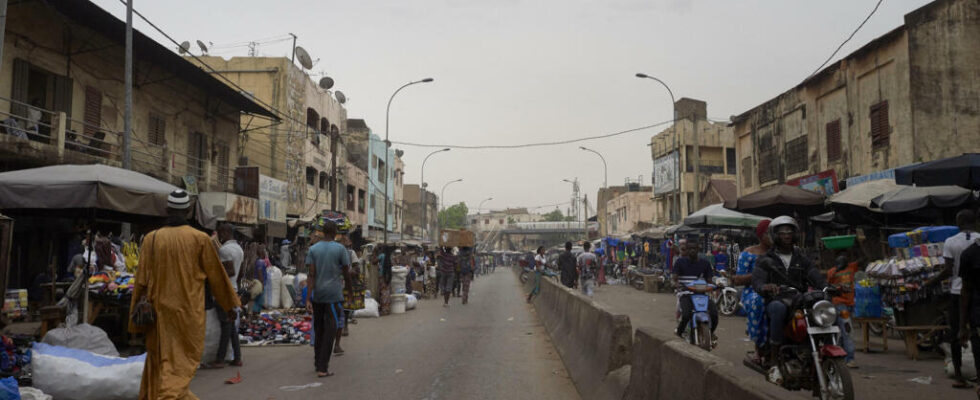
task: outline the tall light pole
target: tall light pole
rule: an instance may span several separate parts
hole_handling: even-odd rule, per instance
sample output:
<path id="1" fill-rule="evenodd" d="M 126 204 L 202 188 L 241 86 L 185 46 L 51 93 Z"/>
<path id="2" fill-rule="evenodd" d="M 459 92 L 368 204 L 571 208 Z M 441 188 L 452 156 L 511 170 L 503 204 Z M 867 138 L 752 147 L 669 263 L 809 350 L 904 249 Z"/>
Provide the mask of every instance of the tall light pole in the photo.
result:
<path id="1" fill-rule="evenodd" d="M 391 96 L 387 105 L 386 113 L 385 142 L 386 149 L 384 158 L 385 162 L 384 177 L 385 175 L 384 201 L 385 199 L 384 211 L 383 243 L 388 244 L 389 200 L 389 189 L 390 175 L 389 171 L 392 161 L 388 157 L 390 150 L 391 143 L 389 139 L 389 131 L 390 109 L 393 99 L 402 89 L 415 84 L 433 82 L 434 78 L 427 78 L 417 81 L 413 81 L 403 85 L 396 90 Z"/>
<path id="2" fill-rule="evenodd" d="M 604 158 L 598 151 L 584 147 L 585 146 L 580 146 L 580 149 L 586 151 L 591 152 L 599 156 L 599 157 L 602 161 L 604 168 L 604 182 L 603 186 L 604 188 L 608 187 L 607 184 L 608 173 L 606 161 Z"/>
<path id="3" fill-rule="evenodd" d="M 564 182 L 571 183 L 573 186 L 572 206 L 572 210 L 571 214 L 577 217 L 578 215 L 577 210 L 579 198 L 579 183 L 576 177 L 574 180 L 563 179 Z"/>
<path id="4" fill-rule="evenodd" d="M 464 180 L 462 178 L 451 181 L 447 182 L 443 187 L 441 191 L 440 198 L 440 211 L 443 209 L 444 205 L 444 195 L 446 187 L 453 183 L 460 182 Z M 441 228 L 441 226 L 439 226 L 440 222 L 438 216 L 438 212 L 437 214 L 437 227 Z"/>
<path id="5" fill-rule="evenodd" d="M 494 198 L 490 197 L 486 199 L 485 199 L 480 202 L 477 210 L 479 214 L 483 204 L 488 201 L 493 200 L 493 199 Z"/>
<path id="6" fill-rule="evenodd" d="M 425 185 L 424 178 L 424 170 L 425 164 L 429 157 L 438 153 L 450 151 L 452 148 L 445 148 L 433 152 L 427 155 L 424 159 L 421 168 L 420 191 L 420 198 L 421 210 L 420 214 L 421 220 L 421 240 L 425 242 L 425 229 L 427 224 L 426 211 L 427 210 Z"/>
<path id="7" fill-rule="evenodd" d="M 637 73 L 635 76 L 639 78 L 650 79 L 657 81 L 666 88 L 671 98 L 673 114 L 672 121 L 672 125 L 674 144 L 674 148 L 677 153 L 675 161 L 674 181 L 676 186 L 674 205 L 674 217 L 676 218 L 674 222 L 678 222 L 680 219 L 680 196 L 681 186 L 679 178 L 680 168 L 680 160 L 681 152 L 678 143 L 678 136 L 676 127 L 677 119 L 676 101 L 675 101 L 673 93 L 667 84 L 658 78 L 642 73 Z"/>

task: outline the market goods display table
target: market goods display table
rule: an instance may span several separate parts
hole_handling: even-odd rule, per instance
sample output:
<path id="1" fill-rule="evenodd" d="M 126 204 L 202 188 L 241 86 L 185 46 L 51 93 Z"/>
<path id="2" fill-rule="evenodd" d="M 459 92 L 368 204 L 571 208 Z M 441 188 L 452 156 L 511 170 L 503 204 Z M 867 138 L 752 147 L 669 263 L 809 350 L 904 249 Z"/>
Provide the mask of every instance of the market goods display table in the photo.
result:
<path id="1" fill-rule="evenodd" d="M 901 326 L 893 328 L 898 331 L 903 335 L 905 342 L 906 353 L 909 358 L 913 360 L 918 360 L 918 333 L 925 333 L 930 335 L 936 331 L 943 330 L 948 330 L 950 326 L 944 325 L 920 325 L 916 326 Z"/>
<path id="2" fill-rule="evenodd" d="M 890 319 L 881 317 L 854 317 L 853 321 L 861 324 L 863 333 L 863 351 L 866 353 L 870 352 L 870 336 L 869 332 L 870 324 L 875 323 L 880 323 L 884 328 Z M 888 351 L 888 335 L 886 331 L 883 331 L 882 337 L 882 343 L 883 351 Z"/>

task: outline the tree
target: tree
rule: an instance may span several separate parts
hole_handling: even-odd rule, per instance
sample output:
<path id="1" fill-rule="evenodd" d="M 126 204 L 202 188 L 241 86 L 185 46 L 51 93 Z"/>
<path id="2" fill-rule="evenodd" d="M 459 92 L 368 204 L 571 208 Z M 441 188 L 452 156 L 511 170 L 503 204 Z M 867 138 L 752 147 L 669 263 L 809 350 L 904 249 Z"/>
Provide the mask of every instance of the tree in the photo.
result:
<path id="1" fill-rule="evenodd" d="M 439 212 L 439 220 L 440 228 L 457 229 L 463 229 L 466 225 L 466 217 L 468 213 L 468 209 L 465 203 L 461 202 L 451 206 Z"/>
<path id="2" fill-rule="evenodd" d="M 561 222 L 566 220 L 563 214 L 559 209 L 556 209 L 551 212 L 547 213 L 543 215 L 543 220 L 546 222 Z"/>

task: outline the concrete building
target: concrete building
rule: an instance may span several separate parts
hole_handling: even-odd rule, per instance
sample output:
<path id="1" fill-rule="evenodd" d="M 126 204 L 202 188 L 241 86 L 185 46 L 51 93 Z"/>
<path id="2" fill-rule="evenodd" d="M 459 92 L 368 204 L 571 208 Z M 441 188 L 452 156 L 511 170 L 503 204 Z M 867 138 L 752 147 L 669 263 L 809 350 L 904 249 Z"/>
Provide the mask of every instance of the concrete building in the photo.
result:
<path id="1" fill-rule="evenodd" d="M 423 225 L 424 227 L 424 240 L 434 241 L 437 234 L 436 218 L 438 210 L 438 196 L 426 190 L 424 192 L 424 198 L 425 210 L 422 209 L 423 200 L 421 191 L 418 184 L 406 184 L 403 190 L 404 196 L 404 202 L 403 237 L 423 240 Z"/>
<path id="2" fill-rule="evenodd" d="M 627 191 L 607 201 L 605 208 L 606 212 L 605 221 L 606 225 L 606 236 L 621 236 L 648 228 L 653 226 L 654 211 L 656 206 L 655 202 L 651 197 L 652 186 L 627 185 Z"/>
<path id="3" fill-rule="evenodd" d="M 622 186 L 611 186 L 599 189 L 597 194 L 596 209 L 596 218 L 599 228 L 599 232 L 600 236 L 604 237 L 608 235 L 607 228 L 607 210 L 606 208 L 608 201 L 628 191 L 628 187 L 624 185 Z"/>
<path id="4" fill-rule="evenodd" d="M 467 216 L 468 228 L 478 234 L 488 233 L 495 230 L 503 229 L 510 225 L 518 223 L 537 222 L 543 220 L 543 217 L 539 214 L 530 213 L 527 208 L 510 208 L 498 211 L 491 211 L 483 213 L 471 214 Z"/>
<path id="5" fill-rule="evenodd" d="M 0 105 L 0 169 L 9 170 L 56 164 L 85 164 L 98 163 L 121 166 L 123 148 L 124 102 L 124 23 L 88 0 L 18 1 L 9 5 L 0 72 Z M 132 141 L 132 169 L 196 192 L 230 192 L 238 157 L 242 148 L 239 138 L 240 123 L 243 113 L 258 124 L 268 124 L 277 117 L 267 109 L 138 31 L 134 31 L 134 71 Z"/>
<path id="6" fill-rule="evenodd" d="M 701 194 L 712 179 L 735 180 L 736 174 L 736 153 L 733 130 L 725 124 L 708 121 L 705 101 L 683 98 L 675 103 L 678 121 L 671 127 L 653 136 L 650 141 L 651 153 L 654 162 L 653 183 L 654 213 L 651 221 L 656 225 L 666 225 L 679 223 L 686 216 L 704 206 L 700 201 Z M 679 215 L 675 215 L 675 194 L 679 191 L 680 195 L 679 204 Z M 678 156 L 681 174 L 674 174 L 678 164 Z M 678 140 L 675 146 L 675 133 Z M 674 180 L 679 175 L 679 182 Z M 613 210 L 606 210 L 608 214 Z"/>
<path id="7" fill-rule="evenodd" d="M 811 189 L 832 193 L 839 189 L 838 180 L 880 172 L 885 176 L 893 168 L 980 150 L 980 78 L 980 11 L 975 0 L 937 0 L 907 14 L 903 25 L 870 42 L 778 96 L 731 119 L 737 141 L 740 174 L 738 188 L 742 195 L 781 183 L 807 183 Z"/>
<path id="8" fill-rule="evenodd" d="M 287 216 L 309 221 L 324 210 L 344 208 L 344 200 L 346 147 L 343 140 L 346 129 L 347 113 L 342 104 L 333 97 L 331 91 L 318 87 L 308 74 L 286 57 L 235 57 L 228 59 L 217 57 L 201 57 L 201 60 L 246 90 L 253 97 L 280 110 L 283 123 L 272 125 L 246 117 L 242 118 L 244 148 L 240 160 L 243 165 L 259 166 L 261 173 L 287 183 Z"/>
<path id="9" fill-rule="evenodd" d="M 387 229 L 389 233 L 395 232 L 395 206 L 394 199 L 396 187 L 395 182 L 395 169 L 396 151 L 388 147 L 382 139 L 373 133 L 364 121 L 351 119 L 349 123 L 353 128 L 349 130 L 348 134 L 350 142 L 358 144 L 350 149 L 358 160 L 363 157 L 367 175 L 366 188 L 367 213 L 366 211 L 367 230 L 364 236 L 375 240 L 381 240 L 384 235 L 385 223 L 385 187 L 387 186 L 389 203 L 388 210 L 388 222 Z M 387 170 L 385 166 L 394 166 Z"/>

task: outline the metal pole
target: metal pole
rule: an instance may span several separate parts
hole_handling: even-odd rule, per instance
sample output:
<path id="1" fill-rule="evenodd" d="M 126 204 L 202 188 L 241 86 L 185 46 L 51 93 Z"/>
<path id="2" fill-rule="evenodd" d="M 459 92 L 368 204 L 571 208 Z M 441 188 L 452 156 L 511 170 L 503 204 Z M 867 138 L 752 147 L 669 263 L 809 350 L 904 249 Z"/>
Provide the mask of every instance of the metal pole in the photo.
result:
<path id="1" fill-rule="evenodd" d="M 389 220 L 388 216 L 389 210 L 389 206 L 388 202 L 389 194 L 388 184 L 390 180 L 389 174 L 390 162 L 388 158 L 391 143 L 389 139 L 389 131 L 390 109 L 391 105 L 394 98 L 401 90 L 408 86 L 419 83 L 428 82 L 432 82 L 432 78 L 427 78 L 422 80 L 410 82 L 399 87 L 391 96 L 387 105 L 386 112 L 385 139 L 386 152 L 385 157 L 385 167 L 384 171 L 385 175 L 384 200 L 384 220 L 383 243 L 388 244 L 388 224 Z"/>
<path id="2" fill-rule="evenodd" d="M 293 37 L 292 47 L 291 58 L 291 64 L 295 64 L 295 51 L 296 47 L 297 35 L 293 34 L 294 33 L 289 33 L 289 35 Z"/>
<path id="3" fill-rule="evenodd" d="M 654 80 L 662 84 L 668 92 L 671 98 L 673 113 L 673 121 L 672 128 L 674 139 L 674 149 L 678 152 L 675 162 L 674 181 L 676 186 L 674 203 L 676 224 L 680 219 L 680 193 L 681 187 L 679 179 L 680 167 L 680 158 L 681 152 L 679 147 L 679 143 L 676 126 L 677 120 L 676 102 L 673 93 L 667 84 L 661 80 L 655 77 L 640 73 L 635 76 L 642 78 L 646 78 Z"/>
<path id="4" fill-rule="evenodd" d="M 123 144 L 122 165 L 123 169 L 131 169 L 131 138 L 132 134 L 133 88 L 133 24 L 132 20 L 133 10 L 133 0 L 127 0 L 126 5 L 125 55 L 124 88 L 125 92 Z"/>
<path id="5" fill-rule="evenodd" d="M 444 194 L 446 189 L 450 184 L 462 181 L 462 179 L 458 179 L 456 180 L 450 181 L 446 183 L 443 187 L 441 191 L 441 196 L 439 200 L 440 202 L 440 210 L 444 208 Z M 439 221 L 438 214 L 437 215 L 437 221 Z M 441 226 L 437 227 L 441 229 Z"/>
<path id="6" fill-rule="evenodd" d="M 604 158 L 598 151 L 584 147 L 580 147 L 580 149 L 591 152 L 599 156 L 602 162 L 603 162 L 604 170 L 604 183 L 603 188 L 608 187 L 608 173 L 606 160 Z"/>
<path id="7" fill-rule="evenodd" d="M 480 213 L 480 210 L 482 210 L 482 206 L 485 202 L 493 199 L 492 197 L 490 198 L 488 198 L 480 202 L 480 203 L 477 210 L 478 214 Z"/>
<path id="8" fill-rule="evenodd" d="M 426 213 L 427 215 L 427 209 L 425 201 L 426 197 L 424 177 L 424 168 L 428 158 L 435 154 L 442 152 L 449 151 L 451 148 L 445 148 L 433 152 L 427 155 L 424 159 L 421 167 L 420 192 L 420 196 L 421 210 L 420 214 L 421 218 L 421 240 L 425 241 L 425 230 L 427 223 Z"/>

